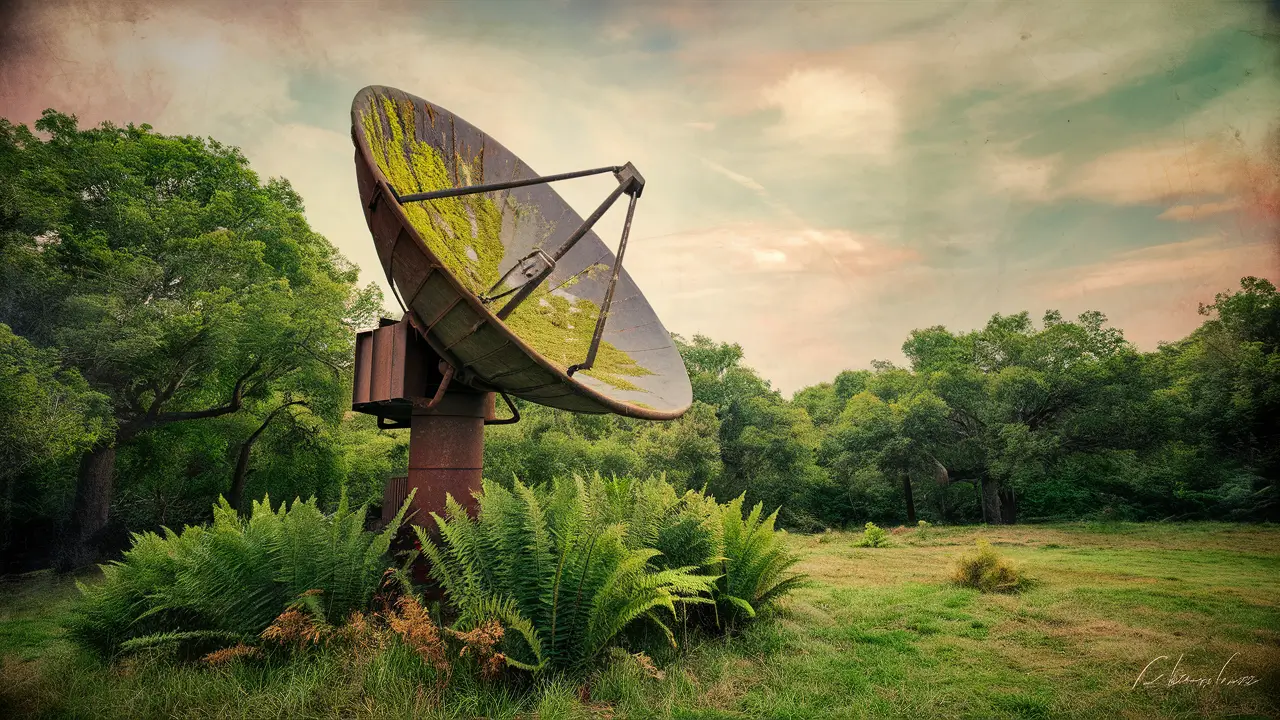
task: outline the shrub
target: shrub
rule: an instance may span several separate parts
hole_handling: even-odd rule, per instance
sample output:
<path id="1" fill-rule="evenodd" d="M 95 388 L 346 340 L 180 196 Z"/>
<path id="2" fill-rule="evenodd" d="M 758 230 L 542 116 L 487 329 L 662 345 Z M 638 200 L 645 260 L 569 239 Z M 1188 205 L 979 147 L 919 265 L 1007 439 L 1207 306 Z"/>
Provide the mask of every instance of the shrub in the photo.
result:
<path id="1" fill-rule="evenodd" d="M 857 547 L 866 547 L 877 548 L 890 546 L 889 533 L 872 522 L 866 522 L 863 536 L 856 544 Z"/>
<path id="2" fill-rule="evenodd" d="M 711 570 L 711 566 L 720 560 L 723 542 L 719 508 L 714 500 L 696 491 L 687 491 L 679 496 L 673 487 L 663 479 L 654 477 L 642 481 L 629 478 L 603 479 L 597 474 L 582 485 L 585 497 L 599 521 L 609 524 L 621 524 L 625 527 L 624 542 L 633 549 L 653 548 L 659 552 L 648 561 L 656 569 L 690 567 Z M 574 483 L 561 481 L 557 486 L 567 490 L 577 488 Z"/>
<path id="3" fill-rule="evenodd" d="M 1022 571 L 1001 555 L 985 540 L 979 538 L 976 550 L 962 555 L 957 559 L 952 577 L 954 583 L 964 587 L 974 588 L 987 593 L 993 592 L 1014 593 L 1019 592 L 1029 587 L 1030 581 Z"/>
<path id="4" fill-rule="evenodd" d="M 631 497 L 632 487 L 604 482 L 598 476 L 589 483 L 578 478 L 561 481 L 537 491 L 516 480 L 512 491 L 486 480 L 474 519 L 450 496 L 445 517 L 433 515 L 441 533 L 439 544 L 415 526 L 435 578 L 458 615 L 455 630 L 470 631 L 491 618 L 501 621 L 508 631 L 500 643 L 505 663 L 530 671 L 580 669 L 592 661 L 633 621 L 647 619 L 674 644 L 674 637 L 660 611 L 674 618 L 677 604 L 704 601 L 715 578 L 697 573 L 698 566 L 662 567 L 654 561 L 660 552 L 644 543 L 661 534 L 662 523 L 628 525 L 614 521 L 625 491 Z M 651 508 L 635 508 L 628 515 L 663 516 Z"/>
<path id="5" fill-rule="evenodd" d="M 162 644 L 208 649 L 253 641 L 285 611 L 306 612 L 330 623 L 367 607 L 388 566 L 386 555 L 409 501 L 386 529 L 376 534 L 364 531 L 365 508 L 351 511 L 344 494 L 335 513 L 327 515 L 318 510 L 314 498 L 272 511 L 269 498 L 254 503 L 250 516 L 242 519 L 224 499 L 215 507 L 212 525 L 187 527 L 180 534 L 164 527 L 162 536 L 151 532 L 133 535 L 133 545 L 120 560 L 102 566 L 104 580 L 95 584 L 78 583 L 82 595 L 68 625 L 72 639 L 107 656 Z"/>
<path id="6" fill-rule="evenodd" d="M 438 544 L 419 529 L 419 539 L 450 605 L 459 613 L 455 628 L 466 632 L 487 616 L 503 622 L 507 628 L 499 652 L 508 664 L 529 670 L 582 668 L 623 639 L 623 631 L 652 629 L 674 647 L 673 620 L 692 620 L 695 627 L 725 629 L 756 614 L 802 583 L 802 576 L 787 572 L 798 560 L 785 546 L 785 532 L 774 530 L 777 512 L 763 518 L 761 504 L 744 514 L 742 497 L 723 505 L 698 490 L 679 494 L 663 479 L 602 478 L 597 474 L 589 479 L 561 479 L 535 489 L 516 482 L 511 489 L 486 480 L 477 517 L 472 520 L 451 498 L 445 518 L 435 517 L 441 535 Z"/>

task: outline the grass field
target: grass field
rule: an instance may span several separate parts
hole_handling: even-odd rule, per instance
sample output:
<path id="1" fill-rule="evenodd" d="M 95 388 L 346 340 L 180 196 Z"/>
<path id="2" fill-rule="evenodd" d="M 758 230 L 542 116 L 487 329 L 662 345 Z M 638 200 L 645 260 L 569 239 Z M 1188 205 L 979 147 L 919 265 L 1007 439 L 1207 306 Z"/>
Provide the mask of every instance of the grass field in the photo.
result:
<path id="1" fill-rule="evenodd" d="M 562 680 L 516 690 L 457 683 L 436 706 L 386 663 L 353 668 L 349 659 L 323 654 L 281 666 L 246 664 L 220 670 L 143 658 L 108 667 L 79 653 L 61 637 L 60 623 L 76 593 L 70 579 L 41 574 L 0 584 L 0 717 L 353 717 L 878 718 L 1096 718 L 1280 717 L 1280 528 L 1224 524 L 1078 524 L 979 528 L 930 528 L 923 537 L 914 529 L 894 534 L 891 548 L 857 549 L 855 533 L 831 533 L 791 538 L 813 583 L 792 595 L 778 612 L 737 638 L 692 644 L 681 659 L 657 658 L 661 673 L 647 672 L 628 657 L 619 658 L 584 682 Z M 1021 596 L 985 595 L 948 584 L 951 561 L 983 536 L 1037 581 Z"/>

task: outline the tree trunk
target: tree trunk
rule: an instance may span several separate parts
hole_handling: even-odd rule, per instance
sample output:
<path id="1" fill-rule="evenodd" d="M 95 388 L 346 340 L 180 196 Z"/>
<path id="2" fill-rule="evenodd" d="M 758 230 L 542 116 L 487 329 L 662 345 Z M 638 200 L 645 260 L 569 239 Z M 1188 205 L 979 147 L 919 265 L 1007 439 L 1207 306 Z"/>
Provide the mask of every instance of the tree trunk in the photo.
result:
<path id="1" fill-rule="evenodd" d="M 101 535 L 108 523 L 114 476 L 114 468 L 116 457 L 116 445 L 96 446 L 83 453 L 79 467 L 72 530 L 69 538 L 70 544 L 60 563 L 67 568 L 77 568 L 91 563 L 96 559 Z"/>
<path id="2" fill-rule="evenodd" d="M 1000 488 L 999 493 L 1001 520 L 1002 524 L 1016 524 L 1016 496 L 1013 488 Z"/>
<path id="3" fill-rule="evenodd" d="M 287 408 L 295 405 L 306 406 L 306 401 L 298 400 L 291 400 L 280 405 L 267 415 L 259 426 L 241 445 L 229 492 L 228 502 L 235 510 L 240 511 L 249 467 L 250 457 L 253 445 L 274 419 L 279 414 Z"/>
<path id="4" fill-rule="evenodd" d="M 256 434 L 241 444 L 238 458 L 229 492 L 228 501 L 231 507 L 239 511 L 241 506 L 248 470 L 251 451 L 253 443 L 256 438 Z"/>
<path id="5" fill-rule="evenodd" d="M 983 476 L 981 480 L 981 493 L 983 516 L 984 522 L 988 524 L 1005 524 L 1005 518 L 1002 508 L 1002 492 L 999 481 Z"/>
<path id="6" fill-rule="evenodd" d="M 950 475 L 946 467 L 941 464 L 935 457 L 933 460 L 933 476 L 936 486 L 935 490 L 938 501 L 939 518 L 944 525 L 949 521 L 947 498 L 948 491 L 951 481 Z"/>
<path id="7" fill-rule="evenodd" d="M 16 471 L 10 472 L 0 469 L 0 479 L 3 489 L 0 500 L 0 550 L 8 551 L 12 529 L 12 509 L 18 473 Z M 5 567 L 4 563 L 0 561 L 0 573 L 5 573 Z"/>
<path id="8" fill-rule="evenodd" d="M 912 487 L 909 473 L 903 471 L 902 476 L 902 481 L 906 507 L 907 513 L 907 524 L 912 525 L 917 523 L 916 511 L 914 503 Z"/>

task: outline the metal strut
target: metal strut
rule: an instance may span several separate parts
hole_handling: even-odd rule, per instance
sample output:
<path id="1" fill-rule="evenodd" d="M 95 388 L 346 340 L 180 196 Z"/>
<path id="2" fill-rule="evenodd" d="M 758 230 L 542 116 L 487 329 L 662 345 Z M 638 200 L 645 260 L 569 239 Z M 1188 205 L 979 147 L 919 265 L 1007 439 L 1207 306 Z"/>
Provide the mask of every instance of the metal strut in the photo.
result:
<path id="1" fill-rule="evenodd" d="M 504 419 L 485 420 L 484 425 L 497 425 L 516 424 L 521 418 L 520 413 L 511 399 L 504 391 L 498 391 L 512 414 L 512 417 Z"/>
<path id="2" fill-rule="evenodd" d="M 419 193 L 401 196 L 392 189 L 398 202 L 402 203 L 439 199 L 479 193 L 496 191 L 583 177 L 610 172 L 617 173 L 624 168 L 617 166 L 610 166 L 581 171 L 509 181 L 445 189 L 423 193 Z"/>
<path id="3" fill-rule="evenodd" d="M 593 365 L 609 313 L 616 286 L 621 270 L 623 258 L 639 193 L 631 195 L 618 249 L 613 266 L 611 278 L 602 303 L 587 356 L 583 363 L 572 365 L 567 370 L 567 375 L 571 376 L 577 371 L 591 369 Z"/>
<path id="4" fill-rule="evenodd" d="M 570 366 L 566 373 L 571 376 L 579 370 L 588 370 L 593 366 L 602 337 L 619 276 L 637 200 L 642 193 L 646 181 L 629 161 L 623 166 L 613 166 L 575 172 L 502 182 L 467 186 L 401 196 L 392 187 L 388 187 L 399 203 L 426 201 L 528 186 L 612 172 L 619 183 L 596 209 L 550 256 L 539 247 L 521 259 L 485 293 L 477 297 L 486 305 L 509 295 L 514 296 L 495 313 L 498 319 L 505 320 L 554 270 L 558 261 L 582 239 L 624 193 L 630 197 L 618 251 L 613 264 L 611 278 L 600 311 L 585 362 Z M 516 270 L 526 277 L 526 281 L 517 287 L 495 294 Z"/>

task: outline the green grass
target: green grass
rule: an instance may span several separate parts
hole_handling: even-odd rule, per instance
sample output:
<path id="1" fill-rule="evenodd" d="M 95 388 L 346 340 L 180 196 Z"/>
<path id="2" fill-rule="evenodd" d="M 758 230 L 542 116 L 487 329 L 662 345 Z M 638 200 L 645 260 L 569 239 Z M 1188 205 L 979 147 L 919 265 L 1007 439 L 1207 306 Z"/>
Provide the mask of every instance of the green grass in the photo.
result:
<path id="1" fill-rule="evenodd" d="M 384 657 L 358 669 L 346 658 L 325 654 L 283 665 L 244 664 L 218 670 L 141 657 L 110 668 L 77 652 L 63 639 L 59 625 L 74 592 L 69 580 L 40 574 L 0 586 L 0 717 L 314 717 L 941 718 L 1115 718 L 1280 717 L 1280 528 L 1221 524 L 1062 524 L 1005 528 L 932 528 L 925 539 L 912 530 L 895 533 L 891 548 L 860 549 L 854 532 L 791 537 L 814 584 L 793 594 L 778 611 L 735 638 L 692 642 L 683 657 L 657 657 L 665 677 L 655 679 L 622 655 L 587 679 L 550 681 L 529 689 L 457 683 L 438 707 L 416 694 L 413 668 Z M 948 584 L 951 561 L 982 536 L 1038 581 L 1019 595 L 988 595 Z M 1179 672 L 1212 679 L 1234 653 L 1223 678 L 1253 675 L 1261 680 L 1250 687 L 1158 684 L 1131 688 L 1146 664 L 1166 654 L 1171 663 L 1147 672 L 1149 680 L 1183 656 Z"/>

